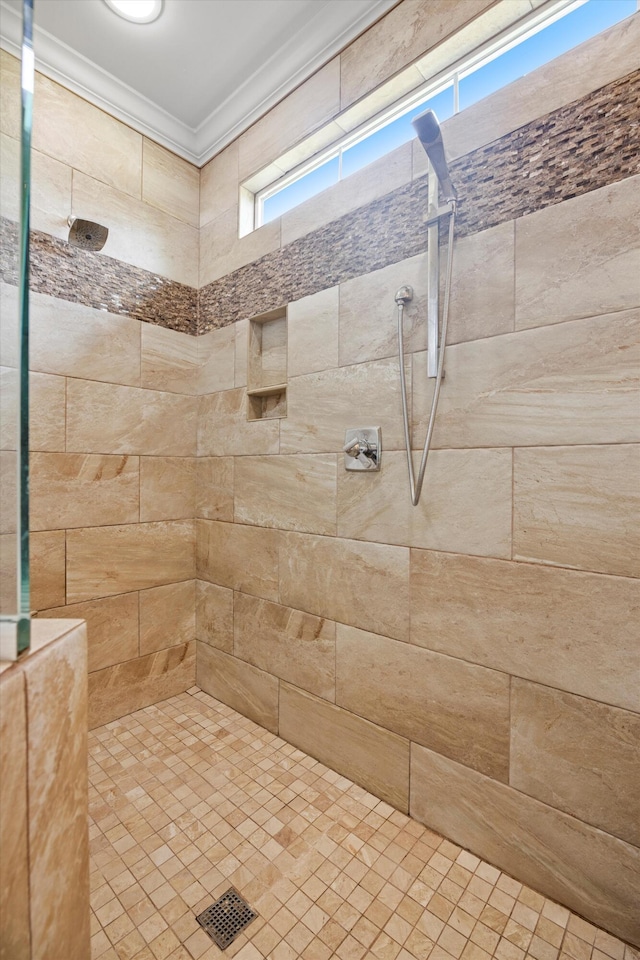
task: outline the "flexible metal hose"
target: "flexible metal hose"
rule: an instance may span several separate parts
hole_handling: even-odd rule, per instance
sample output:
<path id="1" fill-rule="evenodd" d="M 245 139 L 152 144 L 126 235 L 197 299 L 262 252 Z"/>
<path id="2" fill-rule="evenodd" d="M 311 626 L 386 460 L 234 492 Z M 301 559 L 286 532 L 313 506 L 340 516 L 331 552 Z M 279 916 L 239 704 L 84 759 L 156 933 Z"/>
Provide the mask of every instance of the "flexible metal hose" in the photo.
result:
<path id="1" fill-rule="evenodd" d="M 398 302 L 398 332 L 400 372 L 404 430 L 410 486 L 411 501 L 414 506 L 418 504 L 422 489 L 431 442 L 444 368 L 444 359 L 448 321 L 452 270 L 453 245 L 455 221 L 455 205 L 449 219 L 447 270 L 446 269 L 441 336 L 437 372 L 426 436 L 417 481 L 415 477 L 411 449 L 411 437 L 409 421 L 405 370 L 403 321 L 404 313 L 404 302 Z"/>

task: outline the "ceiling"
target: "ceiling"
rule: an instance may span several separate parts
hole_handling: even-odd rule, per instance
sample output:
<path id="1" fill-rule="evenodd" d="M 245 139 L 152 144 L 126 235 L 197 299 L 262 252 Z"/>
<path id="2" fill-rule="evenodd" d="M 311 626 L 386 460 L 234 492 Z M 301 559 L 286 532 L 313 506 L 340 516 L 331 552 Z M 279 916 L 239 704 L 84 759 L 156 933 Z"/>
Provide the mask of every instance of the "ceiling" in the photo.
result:
<path id="1" fill-rule="evenodd" d="M 203 164 L 394 5 L 399 0 L 166 0 L 161 18 L 150 24 L 134 24 L 117 17 L 102 0 L 36 0 L 34 39 L 37 69 L 194 163 Z M 0 0 L 0 45 L 11 53 L 20 53 L 22 0 Z"/>

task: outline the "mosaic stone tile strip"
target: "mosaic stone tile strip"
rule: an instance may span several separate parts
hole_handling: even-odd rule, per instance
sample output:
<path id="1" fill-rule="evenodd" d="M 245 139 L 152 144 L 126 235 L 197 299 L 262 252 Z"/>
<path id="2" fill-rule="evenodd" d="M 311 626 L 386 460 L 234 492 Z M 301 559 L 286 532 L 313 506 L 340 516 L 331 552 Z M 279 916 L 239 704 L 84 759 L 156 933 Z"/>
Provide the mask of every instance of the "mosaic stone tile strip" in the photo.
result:
<path id="1" fill-rule="evenodd" d="M 31 286 L 32 290 L 195 335 L 247 318 L 420 253 L 425 248 L 424 214 L 427 191 L 425 176 L 328 224 L 198 290 L 106 256 L 73 248 L 66 241 L 32 230 L 31 261 Z M 640 70 L 456 160 L 450 167 L 459 193 L 457 235 L 466 236 L 639 173 L 640 169 Z M 0 224 L 0 275 L 5 282 L 16 284 L 17 224 L 2 217 Z"/>
<path id="2" fill-rule="evenodd" d="M 452 178 L 459 191 L 457 236 L 466 236 L 640 173 L 640 70 L 462 157 L 451 164 Z M 261 313 L 421 252 L 426 244 L 423 217 L 428 193 L 425 176 L 200 289 L 198 334 Z"/>
<path id="3" fill-rule="evenodd" d="M 91 731 L 89 738 L 92 941 L 92 960 L 217 960 L 226 956 L 243 960 L 331 960 L 540 960 L 640 960 L 638 951 L 451 843 L 196 688 Z M 200 927 L 195 917 L 233 885 L 259 915 L 223 953 Z"/>
<path id="4" fill-rule="evenodd" d="M 69 301 L 127 316 L 182 332 L 197 334 L 198 290 L 104 255 L 75 248 L 65 241 L 38 231 L 31 231 L 30 262 L 30 289 Z M 17 262 L 18 224 L 3 217 L 0 222 L 0 276 L 3 282 L 15 285 L 17 281 Z"/>

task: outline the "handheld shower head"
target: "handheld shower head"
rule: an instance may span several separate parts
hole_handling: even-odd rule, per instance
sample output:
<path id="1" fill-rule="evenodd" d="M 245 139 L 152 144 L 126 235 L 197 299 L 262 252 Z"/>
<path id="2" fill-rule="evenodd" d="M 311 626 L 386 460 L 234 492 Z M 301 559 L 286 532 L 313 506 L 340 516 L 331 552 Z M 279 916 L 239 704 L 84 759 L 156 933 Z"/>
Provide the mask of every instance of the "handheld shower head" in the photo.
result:
<path id="1" fill-rule="evenodd" d="M 446 200 L 453 200 L 457 199 L 457 193 L 451 181 L 444 151 L 444 147 L 439 123 L 435 113 L 429 109 L 413 119 L 412 123 L 419 139 L 422 144 L 433 167 Z"/>

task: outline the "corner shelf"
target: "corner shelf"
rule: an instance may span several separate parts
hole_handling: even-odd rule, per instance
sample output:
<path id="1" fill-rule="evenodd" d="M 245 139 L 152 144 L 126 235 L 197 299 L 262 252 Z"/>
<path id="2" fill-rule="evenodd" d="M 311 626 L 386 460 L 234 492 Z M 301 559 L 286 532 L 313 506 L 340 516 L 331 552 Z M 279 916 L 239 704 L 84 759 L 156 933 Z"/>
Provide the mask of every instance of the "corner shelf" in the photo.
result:
<path id="1" fill-rule="evenodd" d="M 287 385 L 287 318 L 286 307 L 251 318 L 249 325 L 247 389 L 247 421 L 283 418 L 287 415 L 286 397 Z"/>

